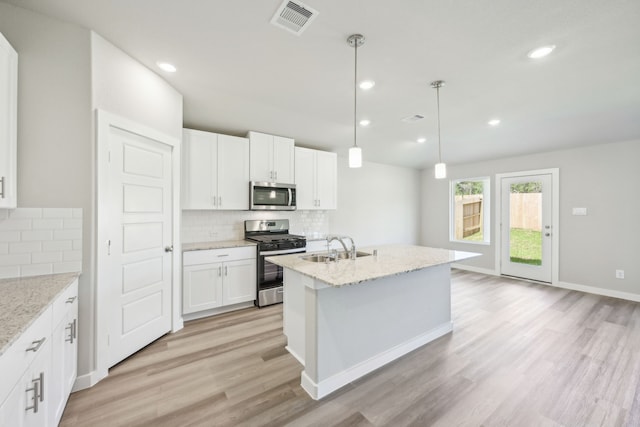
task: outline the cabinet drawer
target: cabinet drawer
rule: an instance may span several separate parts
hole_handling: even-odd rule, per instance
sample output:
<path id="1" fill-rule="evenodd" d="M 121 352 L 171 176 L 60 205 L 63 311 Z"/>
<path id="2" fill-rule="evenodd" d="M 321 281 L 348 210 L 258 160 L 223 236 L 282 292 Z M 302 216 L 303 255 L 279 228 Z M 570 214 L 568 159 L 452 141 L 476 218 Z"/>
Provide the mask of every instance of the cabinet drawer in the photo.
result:
<path id="1" fill-rule="evenodd" d="M 189 251 L 183 253 L 183 264 L 184 266 L 222 262 L 244 259 L 256 258 L 257 252 L 256 246 L 248 246 L 244 247 L 239 247 L 220 249 Z"/>
<path id="2" fill-rule="evenodd" d="M 52 314 L 52 309 L 49 305 L 47 308 L 28 328 L 6 351 L 0 358 L 0 393 L 0 404 L 4 401 L 14 386 L 18 381 L 44 346 L 44 343 L 50 340 L 51 336 Z"/>
<path id="3" fill-rule="evenodd" d="M 76 279 L 72 284 L 68 286 L 58 298 L 52 303 L 53 311 L 53 321 L 52 325 L 55 327 L 61 320 L 65 318 L 66 314 L 72 311 L 77 311 L 78 303 L 78 280 Z"/>

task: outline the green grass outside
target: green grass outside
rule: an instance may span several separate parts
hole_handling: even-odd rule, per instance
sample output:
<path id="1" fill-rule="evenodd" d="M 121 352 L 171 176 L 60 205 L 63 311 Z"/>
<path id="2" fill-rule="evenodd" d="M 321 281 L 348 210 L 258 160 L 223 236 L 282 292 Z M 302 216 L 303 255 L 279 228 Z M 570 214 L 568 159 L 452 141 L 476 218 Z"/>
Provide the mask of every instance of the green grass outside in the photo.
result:
<path id="1" fill-rule="evenodd" d="M 539 231 L 524 229 L 512 228 L 510 231 L 510 258 L 511 262 L 523 263 L 533 265 L 541 265 L 542 249 L 542 233 Z"/>

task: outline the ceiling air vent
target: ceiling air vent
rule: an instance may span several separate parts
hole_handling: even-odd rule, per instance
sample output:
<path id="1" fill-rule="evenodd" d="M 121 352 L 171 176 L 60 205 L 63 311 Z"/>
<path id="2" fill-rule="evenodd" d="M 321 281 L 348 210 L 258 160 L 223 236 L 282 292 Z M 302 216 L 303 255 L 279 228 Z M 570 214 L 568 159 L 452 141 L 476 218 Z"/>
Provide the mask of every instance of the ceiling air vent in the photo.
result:
<path id="1" fill-rule="evenodd" d="M 415 115 L 404 117 L 406 118 L 404 118 L 400 120 L 406 123 L 412 123 L 416 122 L 425 118 L 424 116 L 419 114 L 415 114 Z"/>
<path id="2" fill-rule="evenodd" d="M 278 9 L 271 20 L 272 24 L 295 34 L 300 35 L 310 24 L 316 17 L 319 12 L 298 1 L 293 1 L 285 0 Z"/>

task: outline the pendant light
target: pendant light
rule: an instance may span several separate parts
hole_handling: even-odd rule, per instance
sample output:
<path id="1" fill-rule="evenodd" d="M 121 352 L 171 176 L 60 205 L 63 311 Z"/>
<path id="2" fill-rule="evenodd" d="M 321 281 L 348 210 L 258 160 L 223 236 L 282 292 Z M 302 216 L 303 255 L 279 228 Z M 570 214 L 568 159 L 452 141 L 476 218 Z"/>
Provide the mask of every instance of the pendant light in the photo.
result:
<path id="1" fill-rule="evenodd" d="M 438 162 L 435 166 L 435 179 L 442 179 L 446 178 L 446 164 L 442 162 L 441 149 L 440 115 L 440 111 L 439 92 L 440 88 L 444 86 L 445 82 L 441 80 L 431 82 L 431 86 L 436 89 L 437 97 L 437 107 L 438 129 Z"/>
<path id="2" fill-rule="evenodd" d="M 363 35 L 359 34 L 353 34 L 346 39 L 349 46 L 354 47 L 355 52 L 354 83 L 354 145 L 349 150 L 349 168 L 358 168 L 362 166 L 362 152 L 361 148 L 357 146 L 357 86 L 357 53 L 358 47 L 362 46 L 365 40 Z"/>

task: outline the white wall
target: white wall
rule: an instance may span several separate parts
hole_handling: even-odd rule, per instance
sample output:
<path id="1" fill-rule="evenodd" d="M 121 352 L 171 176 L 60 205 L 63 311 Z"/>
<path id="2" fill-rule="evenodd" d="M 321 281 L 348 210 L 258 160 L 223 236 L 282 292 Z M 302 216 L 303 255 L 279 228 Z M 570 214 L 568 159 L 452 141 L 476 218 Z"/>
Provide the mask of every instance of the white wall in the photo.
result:
<path id="1" fill-rule="evenodd" d="M 19 54 L 18 77 L 18 206 L 36 208 L 81 208 L 84 215 L 82 235 L 85 239 L 82 246 L 82 274 L 79 280 L 79 315 L 80 327 L 79 372 L 85 372 L 89 369 L 88 350 L 92 340 L 88 327 L 92 325 L 91 312 L 88 308 L 92 303 L 91 237 L 93 226 L 93 140 L 91 106 L 91 72 L 90 32 L 86 29 L 17 7 L 0 2 L 0 29 Z"/>
<path id="2" fill-rule="evenodd" d="M 93 108 L 104 110 L 157 130 L 177 139 L 182 140 L 183 107 L 182 95 L 178 92 L 159 76 L 129 56 L 96 33 L 91 32 L 92 74 Z"/>
<path id="3" fill-rule="evenodd" d="M 331 233 L 349 235 L 353 238 L 357 247 L 371 245 L 397 243 L 418 244 L 420 237 L 420 172 L 416 170 L 368 162 L 364 162 L 362 168 L 353 169 L 349 168 L 347 159 L 338 157 L 338 210 L 329 212 L 329 227 Z"/>
<path id="4" fill-rule="evenodd" d="M 494 271 L 495 263 L 495 242 L 496 230 L 491 229 L 491 245 L 485 246 L 462 243 L 450 243 L 448 238 L 449 222 L 449 180 L 487 176 L 492 178 L 492 193 L 496 191 L 495 174 L 549 168 L 559 168 L 560 180 L 560 223 L 556 230 L 559 234 L 559 278 L 560 282 L 640 295 L 640 265 L 638 258 L 637 240 L 640 233 L 638 186 L 640 182 L 640 169 L 637 164 L 640 154 L 640 141 L 628 141 L 587 147 L 469 164 L 448 166 L 448 180 L 437 181 L 433 177 L 433 170 L 424 170 L 422 176 L 422 244 L 426 245 L 481 252 L 484 256 L 465 262 L 470 265 Z M 573 207 L 587 207 L 588 216 L 574 216 L 570 213 Z M 626 278 L 622 280 L 614 278 L 615 269 L 624 269 Z M 490 217 L 494 218 L 496 206 L 492 204 Z"/>
<path id="5" fill-rule="evenodd" d="M 182 127 L 182 96 L 154 72 L 144 67 L 102 38 L 86 29 L 17 7 L 0 2 L 0 29 L 19 54 L 18 125 L 18 206 L 41 208 L 80 208 L 84 211 L 82 257 L 82 273 L 79 283 L 79 348 L 78 375 L 89 374 L 94 368 L 94 357 L 95 269 L 95 228 L 94 195 L 95 141 L 93 126 L 95 108 L 99 108 L 159 130 L 180 140 Z"/>

